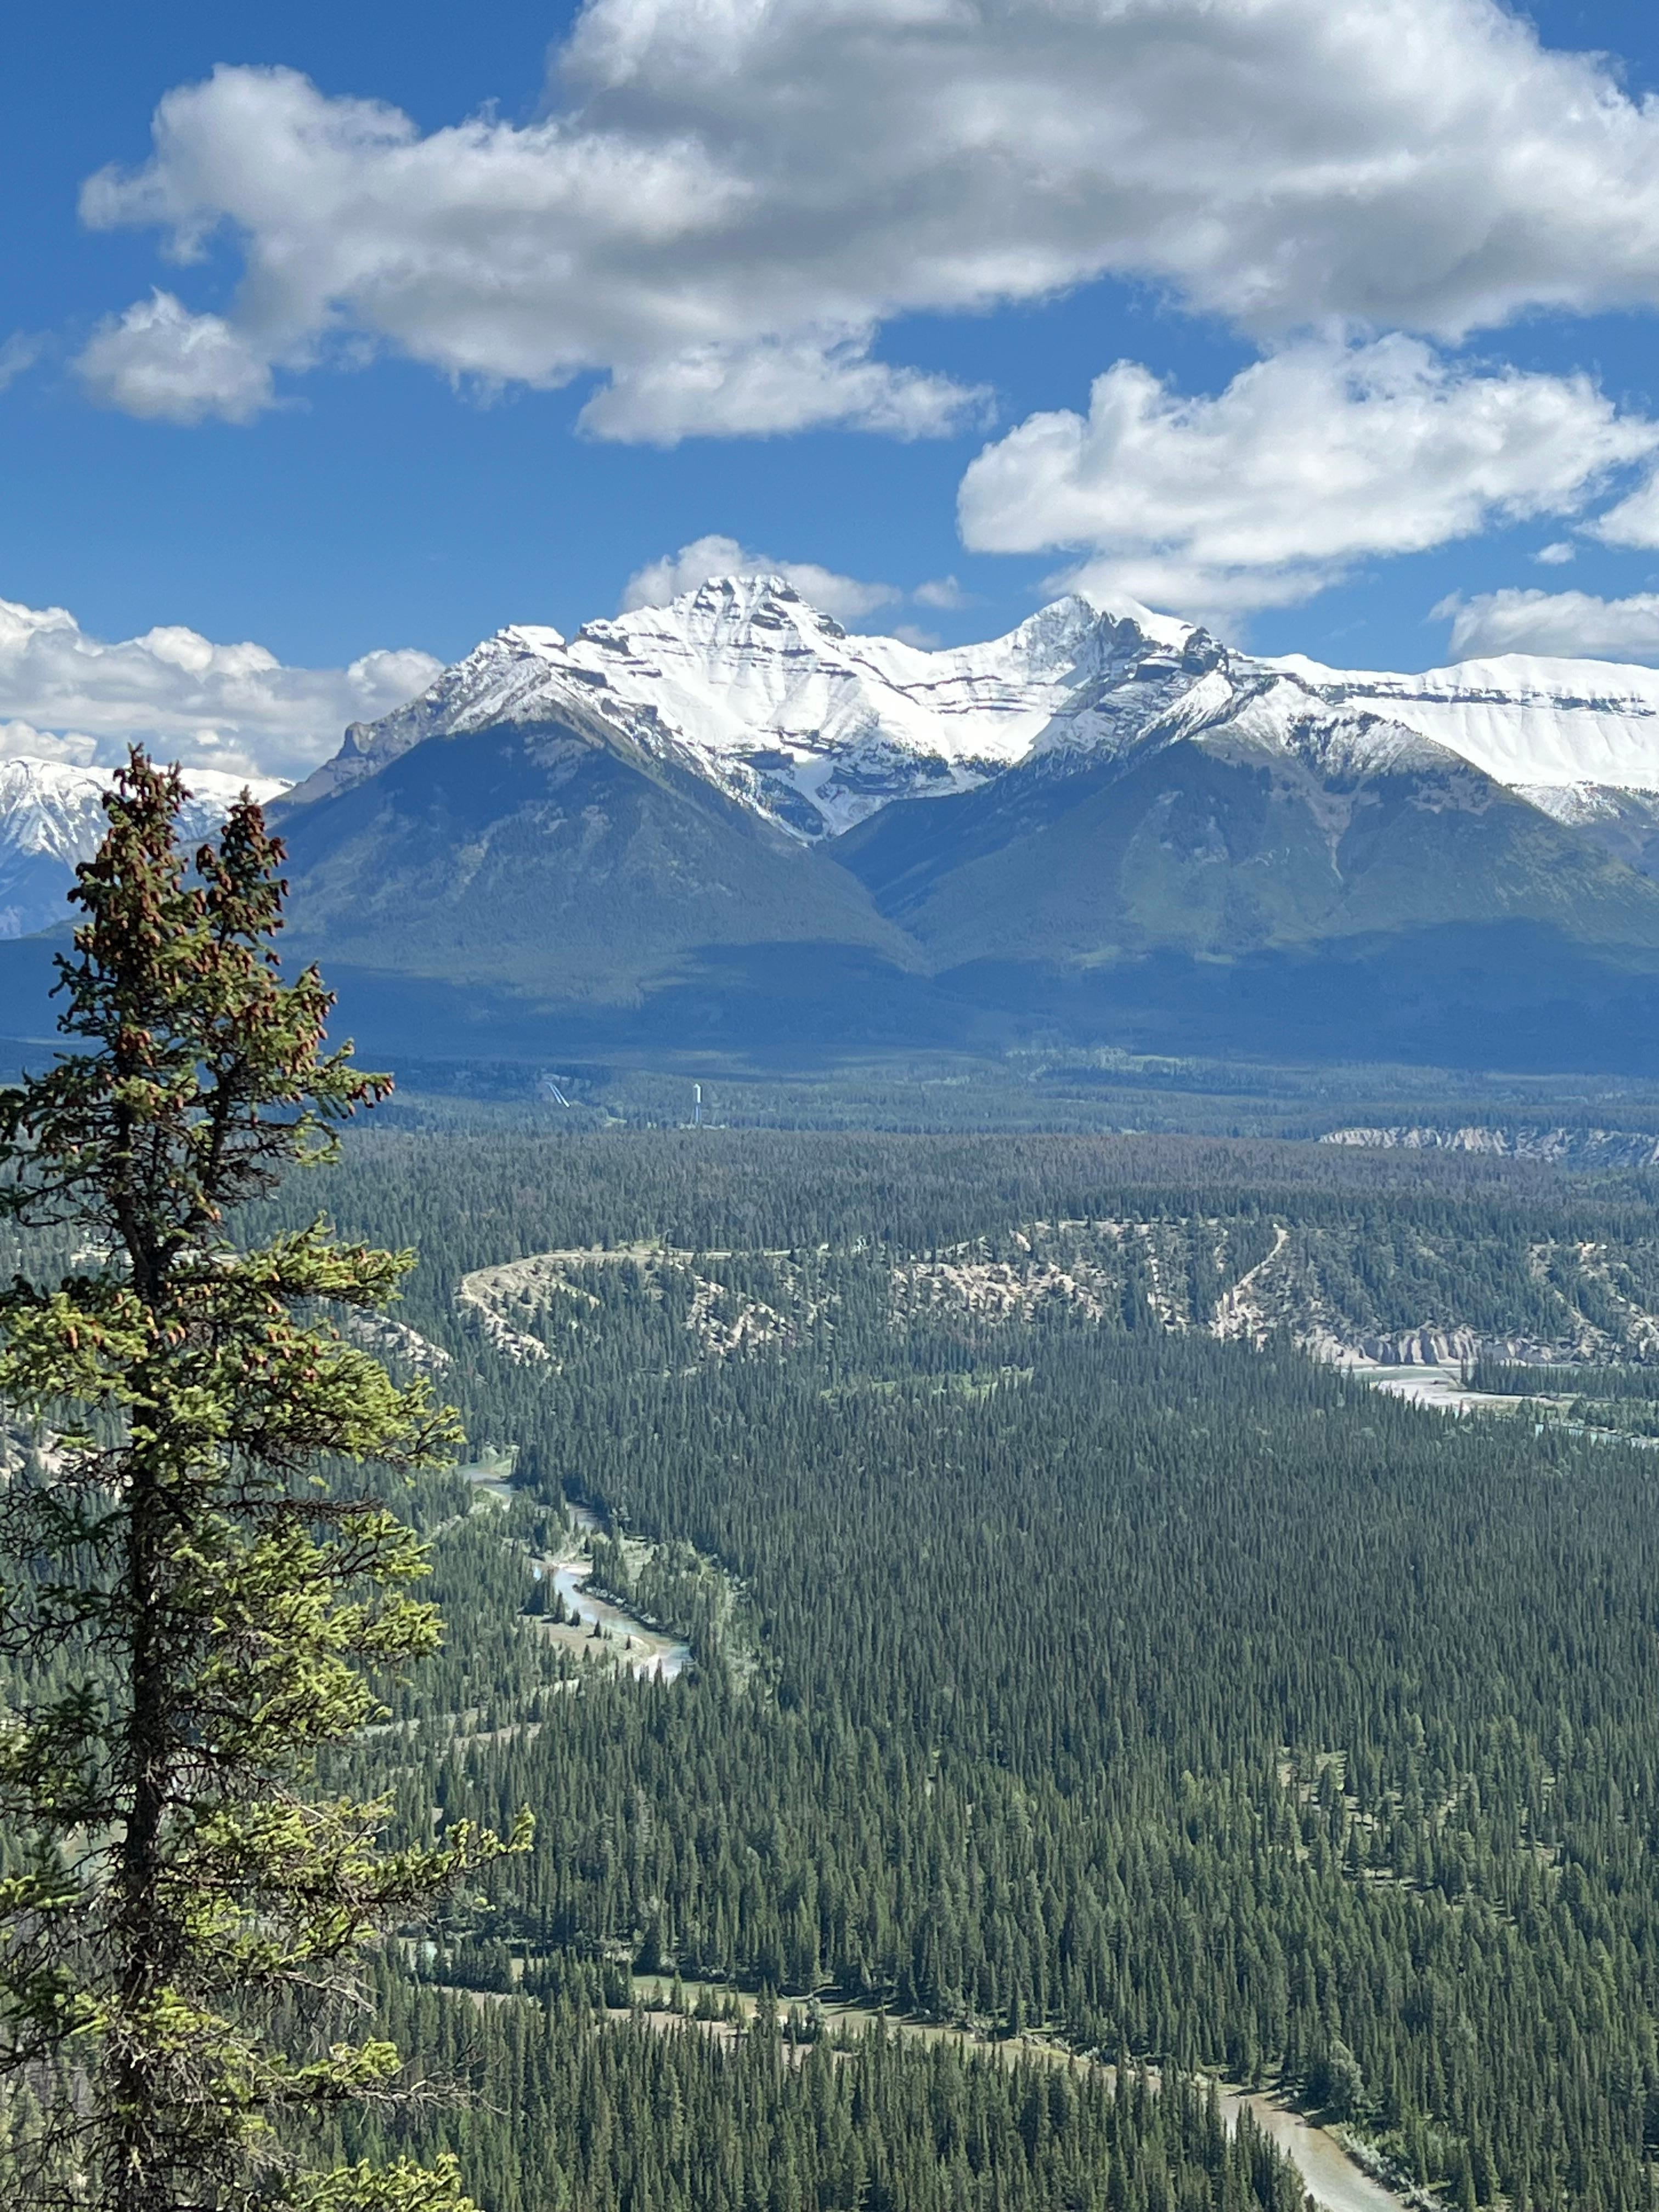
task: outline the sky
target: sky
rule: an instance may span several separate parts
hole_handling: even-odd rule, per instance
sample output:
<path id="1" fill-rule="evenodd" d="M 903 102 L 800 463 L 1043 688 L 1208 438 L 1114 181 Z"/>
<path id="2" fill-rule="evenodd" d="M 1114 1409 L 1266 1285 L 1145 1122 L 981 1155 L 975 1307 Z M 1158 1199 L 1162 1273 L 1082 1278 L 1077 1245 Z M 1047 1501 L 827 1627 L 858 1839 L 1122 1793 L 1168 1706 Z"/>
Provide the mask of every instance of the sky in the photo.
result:
<path id="1" fill-rule="evenodd" d="M 579 626 L 732 568 L 778 568 L 848 625 L 948 644 L 1000 633 L 1063 590 L 1181 613 L 1254 650 L 1404 671 L 1506 651 L 1659 662 L 1659 16 L 1626 0 L 1558 0 L 1524 17 L 1479 0 L 589 0 L 580 9 L 273 0 L 260 8 L 64 0 L 11 22 L 0 90 L 0 754 L 104 761 L 138 735 L 196 764 L 295 775 L 507 622 Z"/>

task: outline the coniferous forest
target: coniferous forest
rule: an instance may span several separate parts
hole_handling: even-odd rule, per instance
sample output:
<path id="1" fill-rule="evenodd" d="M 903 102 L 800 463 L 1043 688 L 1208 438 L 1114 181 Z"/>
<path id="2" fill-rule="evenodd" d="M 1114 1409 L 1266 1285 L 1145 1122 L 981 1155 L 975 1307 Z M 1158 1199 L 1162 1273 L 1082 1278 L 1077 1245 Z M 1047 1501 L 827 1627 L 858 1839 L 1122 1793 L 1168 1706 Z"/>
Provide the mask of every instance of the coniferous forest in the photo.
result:
<path id="1" fill-rule="evenodd" d="M 1659 1460 L 1592 1407 L 1642 1408 L 1651 1179 L 1565 1177 L 1522 1164 L 1352 1157 L 1312 1146 L 1178 1139 L 413 1127 L 388 1118 L 331 1169 L 247 1211 L 250 1238 L 327 1212 L 342 1234 L 421 1251 L 382 1352 L 459 1406 L 477 1467 L 414 1480 L 398 1505 L 432 1542 L 442 1652 L 379 1688 L 386 1716 L 334 1762 L 330 1784 L 387 1793 L 410 1841 L 470 1816 L 503 1833 L 527 1803 L 536 1840 L 376 1956 L 375 2004 L 439 2090 L 398 2119 L 343 2119 L 330 2143 L 345 2157 L 451 2151 L 488 2212 L 975 2206 L 1291 2212 L 1301 2185 L 1247 2118 L 1230 2135 L 1203 2081 L 1286 2090 L 1369 2146 L 1398 2185 L 1453 2206 L 1650 2206 L 1659 2141 Z M 1392 1329 L 1442 1325 L 1455 1296 L 1497 1337 L 1560 1327 L 1564 1303 L 1623 1363 L 1547 1370 L 1565 1406 L 1455 1419 L 1400 1401 L 1310 1356 L 1270 1313 L 1222 1326 L 1270 1258 L 1296 1251 L 1328 1311 Z M 691 1650 L 675 1679 L 632 1672 L 629 1645 L 569 1626 L 552 1564 L 582 1540 L 569 1509 L 591 1529 L 592 1588 Z M 1487 1384 L 1511 1395 L 1525 1362 L 1488 1361 Z"/>

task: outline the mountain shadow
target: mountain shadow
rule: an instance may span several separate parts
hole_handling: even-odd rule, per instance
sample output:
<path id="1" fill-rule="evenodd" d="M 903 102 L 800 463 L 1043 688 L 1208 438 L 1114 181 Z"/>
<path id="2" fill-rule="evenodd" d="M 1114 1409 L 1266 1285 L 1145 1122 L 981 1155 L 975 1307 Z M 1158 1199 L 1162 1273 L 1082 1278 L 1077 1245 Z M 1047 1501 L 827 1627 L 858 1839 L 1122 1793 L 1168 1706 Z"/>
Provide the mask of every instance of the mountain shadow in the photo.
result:
<path id="1" fill-rule="evenodd" d="M 1062 774 L 1034 763 L 963 797 L 899 803 L 830 848 L 867 885 L 882 912 L 915 937 L 939 969 L 982 961 L 1085 964 L 1168 950 L 1208 959 L 1325 946 L 1400 929 L 1532 922 L 1622 964 L 1659 971 L 1659 886 L 1450 754 L 1425 743 L 1394 769 L 1350 771 L 1340 763 L 1236 744 L 1227 738 L 1180 741 Z"/>
<path id="2" fill-rule="evenodd" d="M 289 852 L 291 941 L 297 951 L 352 969 L 568 1005 L 634 1005 L 716 952 L 749 947 L 842 948 L 902 976 L 923 964 L 906 934 L 879 915 L 866 888 L 827 855 L 804 848 L 665 750 L 652 750 L 599 717 L 574 711 L 554 724 L 508 724 L 418 745 L 366 781 L 329 798 L 273 810 Z"/>

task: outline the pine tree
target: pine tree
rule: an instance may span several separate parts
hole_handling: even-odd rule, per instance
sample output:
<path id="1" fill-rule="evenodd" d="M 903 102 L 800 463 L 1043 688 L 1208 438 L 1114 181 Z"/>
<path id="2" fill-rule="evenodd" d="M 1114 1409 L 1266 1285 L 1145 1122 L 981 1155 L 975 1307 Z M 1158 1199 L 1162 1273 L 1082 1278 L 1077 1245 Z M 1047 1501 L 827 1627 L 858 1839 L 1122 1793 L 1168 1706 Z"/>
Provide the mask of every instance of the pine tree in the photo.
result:
<path id="1" fill-rule="evenodd" d="M 282 920 L 281 849 L 247 799 L 194 856 L 179 843 L 181 780 L 135 751 L 106 801 L 109 830 L 70 896 L 87 916 L 59 969 L 70 1053 L 0 1097 L 0 1204 L 20 1225 L 75 1238 L 62 1279 L 0 1291 L 0 1401 L 50 1439 L 0 1498 L 0 1636 L 23 1692 L 0 1717 L 0 1819 L 15 1848 L 0 1893 L 0 2069 L 48 2108 L 15 2187 L 27 2203 L 70 2201 L 106 2212 L 232 2212 L 257 2200 L 341 2212 L 459 2203 L 453 2164 L 308 2172 L 305 2125 L 352 2103 L 400 2094 L 398 2052 L 348 2033 L 355 1968 L 372 1936 L 504 1848 L 471 1827 L 388 1850 L 388 1806 L 328 1795 L 315 1764 L 378 1711 L 368 1677 L 434 1650 L 441 1624 L 411 1588 L 426 1571 L 422 1547 L 362 1482 L 362 1462 L 408 1471 L 443 1462 L 459 1438 L 456 1419 L 419 1384 L 403 1389 L 319 1312 L 386 1306 L 413 1257 L 334 1240 L 323 1222 L 242 1249 L 228 1224 L 237 1206 L 272 1191 L 286 1169 L 332 1158 L 340 1122 L 391 1088 L 323 1042 L 332 999 L 313 968 L 284 982 L 271 942 Z"/>

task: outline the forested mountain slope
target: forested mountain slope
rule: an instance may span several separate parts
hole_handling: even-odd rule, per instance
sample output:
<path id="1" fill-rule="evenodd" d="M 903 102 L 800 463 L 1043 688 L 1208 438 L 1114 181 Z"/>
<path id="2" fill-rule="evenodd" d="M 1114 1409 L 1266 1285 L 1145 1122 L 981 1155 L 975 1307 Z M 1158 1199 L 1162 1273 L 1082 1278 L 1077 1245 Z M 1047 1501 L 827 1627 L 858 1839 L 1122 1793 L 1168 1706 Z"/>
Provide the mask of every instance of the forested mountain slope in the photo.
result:
<path id="1" fill-rule="evenodd" d="M 292 936 L 300 950 L 325 949 L 349 963 L 395 965 L 416 975 L 536 988 L 543 996 L 624 998 L 671 970 L 690 949 L 775 942 L 827 943 L 908 964 L 913 956 L 902 934 L 881 920 L 856 882 L 665 757 L 646 749 L 577 702 L 554 721 L 494 726 L 463 744 L 438 743 L 410 750 L 374 778 L 288 820 L 297 890 Z"/>
<path id="2" fill-rule="evenodd" d="M 1659 931 L 1659 889 L 1455 757 L 1423 744 L 1362 776 L 1317 757 L 1267 754 L 1224 732 L 1206 741 L 1191 738 L 1057 777 L 1042 767 L 1019 771 L 960 801 L 897 805 L 837 843 L 837 851 L 891 917 L 916 936 L 943 966 L 995 958 L 1083 964 L 1168 948 L 1214 958 L 1449 926 L 1462 931 L 1472 951 L 1486 928 L 1520 918 L 1550 928 L 1569 941 L 1644 954 Z"/>

